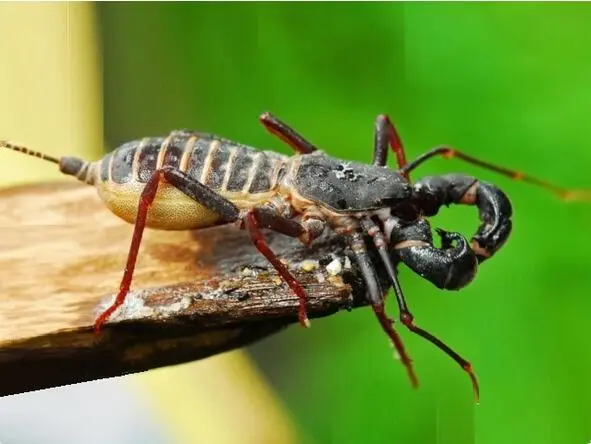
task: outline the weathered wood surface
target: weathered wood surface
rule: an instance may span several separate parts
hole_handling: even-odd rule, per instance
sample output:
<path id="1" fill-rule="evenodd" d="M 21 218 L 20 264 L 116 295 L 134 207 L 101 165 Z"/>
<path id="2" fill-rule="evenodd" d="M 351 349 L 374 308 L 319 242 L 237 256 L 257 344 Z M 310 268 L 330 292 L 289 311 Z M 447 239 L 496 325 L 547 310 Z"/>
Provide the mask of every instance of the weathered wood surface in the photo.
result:
<path id="1" fill-rule="evenodd" d="M 297 299 L 250 243 L 246 233 L 230 226 L 191 232 L 147 231 L 141 248 L 130 299 L 98 336 L 93 333 L 92 324 L 98 312 L 111 300 L 119 285 L 130 242 L 133 227 L 114 216 L 102 205 L 93 188 L 68 181 L 0 190 L 0 396 L 136 372 L 203 358 L 245 345 L 281 330 L 297 320 Z M 292 239 L 268 233 L 272 247 L 288 264 L 310 295 L 308 310 L 311 318 L 326 316 L 347 308 L 363 305 L 363 286 L 354 266 L 334 276 L 324 266 L 334 253 L 346 266 L 344 243 L 337 237 L 325 238 L 308 249 Z M 321 262 L 318 268 L 307 271 L 301 268 L 301 261 L 307 258 Z"/>

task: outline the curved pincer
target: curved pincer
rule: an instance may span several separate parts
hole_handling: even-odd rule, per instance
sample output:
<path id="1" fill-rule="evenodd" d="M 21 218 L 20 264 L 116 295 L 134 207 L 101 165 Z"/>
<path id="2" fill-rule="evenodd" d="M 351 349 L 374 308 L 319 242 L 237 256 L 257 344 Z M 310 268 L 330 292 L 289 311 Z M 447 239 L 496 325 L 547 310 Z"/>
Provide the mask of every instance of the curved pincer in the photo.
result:
<path id="1" fill-rule="evenodd" d="M 441 238 L 442 243 L 441 248 L 434 247 L 430 225 L 424 218 L 417 222 L 409 225 L 397 227 L 393 232 L 393 238 L 391 244 L 402 262 L 418 274 L 431 282 L 440 289 L 459 290 L 471 282 L 475 276 L 478 268 L 478 258 L 464 237 L 458 233 L 445 231 L 441 229 L 435 229 Z"/>
<path id="2" fill-rule="evenodd" d="M 414 201 L 426 217 L 436 215 L 442 205 L 458 204 L 473 205 L 478 208 L 481 223 L 472 239 L 472 247 L 480 263 L 494 255 L 504 244 L 511 232 L 512 226 L 511 218 L 512 214 L 512 206 L 506 195 L 498 188 L 491 184 L 477 180 L 473 177 L 459 174 L 449 174 L 441 176 L 433 176 L 425 177 L 414 185 Z"/>

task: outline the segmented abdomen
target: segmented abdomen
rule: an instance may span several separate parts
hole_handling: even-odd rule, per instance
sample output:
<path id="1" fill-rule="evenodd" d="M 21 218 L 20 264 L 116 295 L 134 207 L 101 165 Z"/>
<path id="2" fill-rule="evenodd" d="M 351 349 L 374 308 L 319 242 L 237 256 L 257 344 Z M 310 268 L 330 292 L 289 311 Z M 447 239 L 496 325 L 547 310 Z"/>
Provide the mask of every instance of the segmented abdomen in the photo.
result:
<path id="1" fill-rule="evenodd" d="M 117 184 L 146 183 L 156 170 L 165 166 L 175 167 L 223 195 L 236 197 L 236 194 L 253 195 L 273 191 L 285 172 L 286 158 L 280 154 L 264 151 L 259 151 L 232 141 L 208 134 L 184 132 L 174 132 L 167 138 L 147 138 L 126 143 L 119 147 L 100 161 L 99 170 L 100 181 L 104 184 Z"/>

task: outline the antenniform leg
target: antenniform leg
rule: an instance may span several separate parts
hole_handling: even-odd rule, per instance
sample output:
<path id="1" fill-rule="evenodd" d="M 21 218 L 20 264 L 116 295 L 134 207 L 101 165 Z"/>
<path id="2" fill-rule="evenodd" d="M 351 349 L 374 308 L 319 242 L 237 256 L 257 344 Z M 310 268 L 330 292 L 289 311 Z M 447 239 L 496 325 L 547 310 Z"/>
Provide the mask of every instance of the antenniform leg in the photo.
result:
<path id="1" fill-rule="evenodd" d="M 310 324 L 306 311 L 307 294 L 301 285 L 289 271 L 281 262 L 269 247 L 263 236 L 259 228 L 269 228 L 292 237 L 299 237 L 303 242 L 308 243 L 317 234 L 306 226 L 289 219 L 284 218 L 279 215 L 274 213 L 272 209 L 263 207 L 251 210 L 245 215 L 246 226 L 250 234 L 251 239 L 256 247 L 266 258 L 273 266 L 297 296 L 300 302 L 300 307 L 298 319 L 301 325 L 308 328 Z M 315 223 L 313 226 L 318 227 Z"/>
<path id="2" fill-rule="evenodd" d="M 271 114 L 271 113 L 266 112 L 261 115 L 259 119 L 268 131 L 279 138 L 294 149 L 297 152 L 301 154 L 308 154 L 318 150 L 316 147 L 305 139 L 292 128 Z"/>
<path id="3" fill-rule="evenodd" d="M 365 281 L 370 302 L 373 310 L 380 324 L 394 345 L 400 357 L 403 364 L 406 368 L 413 387 L 418 387 L 418 380 L 414 372 L 411 360 L 406 352 L 403 342 L 393 326 L 393 321 L 387 317 L 385 311 L 384 294 L 370 259 L 363 237 L 361 233 L 356 233 L 352 235 L 351 248 L 360 267 L 363 277 Z"/>
<path id="4" fill-rule="evenodd" d="M 138 253 L 146 222 L 148 211 L 153 202 L 160 184 L 163 178 L 173 186 L 177 188 L 189 197 L 219 214 L 221 219 L 226 222 L 236 221 L 239 217 L 239 210 L 235 205 L 206 186 L 188 176 L 184 173 L 171 167 L 165 167 L 154 172 L 146 184 L 140 198 L 134 230 L 124 274 L 120 285 L 120 289 L 112 305 L 105 310 L 95 321 L 95 331 L 99 332 L 101 327 L 115 310 L 123 304 L 130 288 Z"/>
<path id="5" fill-rule="evenodd" d="M 374 143 L 373 164 L 377 166 L 386 166 L 388 150 L 388 144 L 396 155 L 396 157 L 398 168 L 403 168 L 407 163 L 404 148 L 400 137 L 390 119 L 387 115 L 382 114 L 376 118 L 374 134 Z M 403 175 L 408 179 L 409 177 L 408 173 L 404 171 Z"/>
<path id="6" fill-rule="evenodd" d="M 457 174 L 449 174 L 441 176 L 424 177 L 414 185 L 415 197 L 425 216 L 434 216 L 442 205 L 456 204 L 475 205 L 479 211 L 479 217 L 482 222 L 472 240 L 472 248 L 476 253 L 480 263 L 493 255 L 502 247 L 509 236 L 512 228 L 511 218 L 512 214 L 512 208 L 509 200 L 503 192 L 493 185 L 479 181 L 473 177 Z"/>
<path id="7" fill-rule="evenodd" d="M 376 223 L 369 219 L 362 220 L 362 225 L 366 232 L 371 236 L 389 275 L 396 297 L 399 309 L 399 314 L 401 322 L 411 331 L 432 343 L 449 356 L 465 370 L 469 375 L 472 382 L 476 399 L 478 400 L 479 394 L 479 388 L 477 380 L 472 368 L 471 364 L 460 356 L 452 349 L 436 337 L 427 331 L 422 329 L 414 324 L 414 317 L 410 311 L 406 302 L 400 285 L 397 276 L 396 270 L 388 251 L 388 244 L 386 238 Z M 444 252 L 438 255 L 436 254 L 441 252 L 430 245 L 422 245 L 418 248 L 427 248 L 422 251 L 429 251 L 429 246 L 431 249 L 430 253 L 436 256 L 427 256 L 428 266 L 426 271 L 434 269 L 438 271 L 437 275 L 441 275 L 441 271 L 447 271 L 447 275 L 444 280 L 454 279 L 453 272 L 455 264 L 447 259 Z M 472 252 L 473 268 L 478 264 Z M 458 262 L 462 265 L 462 259 Z M 419 255 L 419 259 L 423 257 Z"/>
<path id="8" fill-rule="evenodd" d="M 518 171 L 513 170 L 481 160 L 450 147 L 444 146 L 432 149 L 407 164 L 402 170 L 402 172 L 409 173 L 427 160 L 436 156 L 441 156 L 448 159 L 457 158 L 471 164 L 477 165 L 483 168 L 488 169 L 515 180 L 523 181 L 546 189 L 553 193 L 563 200 L 572 201 L 587 201 L 591 200 L 591 190 L 583 190 L 567 189 Z"/>

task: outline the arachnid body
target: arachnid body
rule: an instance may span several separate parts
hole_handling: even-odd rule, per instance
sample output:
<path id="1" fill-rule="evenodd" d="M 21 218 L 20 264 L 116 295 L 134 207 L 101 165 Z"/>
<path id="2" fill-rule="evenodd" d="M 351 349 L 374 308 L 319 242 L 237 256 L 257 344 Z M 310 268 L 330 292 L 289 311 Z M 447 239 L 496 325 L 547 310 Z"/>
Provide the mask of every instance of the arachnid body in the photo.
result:
<path id="1" fill-rule="evenodd" d="M 427 159 L 437 156 L 456 157 L 511 177 L 543 186 L 566 198 L 570 192 L 522 174 L 489 164 L 448 147 L 435 148 L 408 163 L 398 134 L 387 116 L 379 115 L 375 125 L 373 159 L 371 165 L 345 161 L 328 156 L 274 116 L 266 113 L 260 117 L 263 125 L 295 150 L 297 154 L 291 157 L 255 149 L 214 135 L 185 130 L 175 131 L 162 138 L 145 138 L 124 144 L 97 162 L 89 162 L 73 157 L 54 158 L 8 142 L 0 142 L 0 146 L 58 163 L 61 171 L 97 188 L 100 196 L 110 210 L 122 219 L 135 224 L 129 253 L 119 292 L 113 304 L 97 318 L 95 326 L 97 331 L 123 302 L 129 291 L 144 227 L 168 230 L 195 229 L 230 223 L 248 231 L 254 244 L 280 274 L 300 301 L 299 322 L 308 326 L 305 291 L 268 246 L 260 229 L 267 228 L 298 239 L 307 245 L 329 228 L 350 239 L 350 246 L 365 280 L 368 299 L 382 327 L 395 346 L 414 386 L 417 382 L 409 358 L 400 339 L 384 309 L 384 295 L 368 252 L 368 239 L 377 250 L 390 279 L 398 304 L 401 322 L 412 331 L 433 343 L 456 361 L 471 377 L 477 394 L 478 386 L 470 364 L 433 335 L 415 325 L 397 277 L 396 266 L 400 261 L 441 289 L 458 290 L 471 282 L 480 263 L 495 254 L 511 233 L 511 205 L 505 194 L 495 186 L 461 174 L 426 177 L 414 183 L 410 182 L 410 173 Z M 451 204 L 473 205 L 478 207 L 481 223 L 470 243 L 461 234 L 437 230 L 442 240 L 441 248 L 434 247 L 431 228 L 426 218 L 435 215 L 442 206 Z M 388 145 L 396 155 L 398 170 L 386 168 Z"/>

